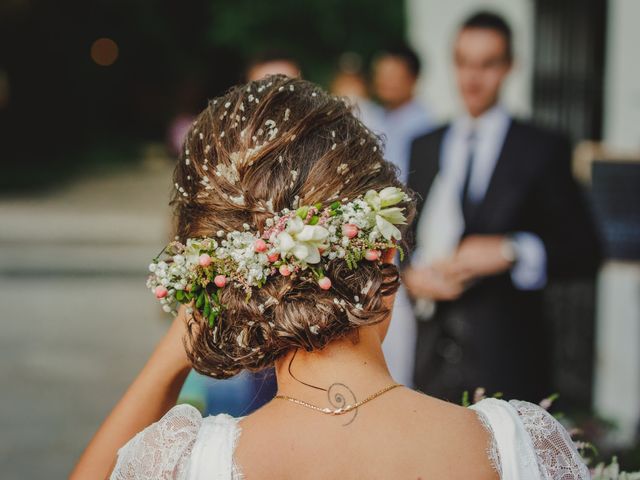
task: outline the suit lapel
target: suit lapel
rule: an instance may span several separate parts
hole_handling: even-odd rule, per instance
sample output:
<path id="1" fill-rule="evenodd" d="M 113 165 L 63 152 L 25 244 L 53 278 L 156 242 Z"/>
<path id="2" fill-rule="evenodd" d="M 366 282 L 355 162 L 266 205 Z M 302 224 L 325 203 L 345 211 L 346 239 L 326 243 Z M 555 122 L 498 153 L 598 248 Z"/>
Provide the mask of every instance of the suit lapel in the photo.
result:
<path id="1" fill-rule="evenodd" d="M 517 194 L 517 181 L 519 161 L 515 161 L 518 155 L 518 123 L 514 120 L 510 125 L 484 197 L 476 209 L 466 229 L 468 231 L 481 233 L 486 231 L 490 232 L 499 227 L 513 206 L 513 193 Z"/>

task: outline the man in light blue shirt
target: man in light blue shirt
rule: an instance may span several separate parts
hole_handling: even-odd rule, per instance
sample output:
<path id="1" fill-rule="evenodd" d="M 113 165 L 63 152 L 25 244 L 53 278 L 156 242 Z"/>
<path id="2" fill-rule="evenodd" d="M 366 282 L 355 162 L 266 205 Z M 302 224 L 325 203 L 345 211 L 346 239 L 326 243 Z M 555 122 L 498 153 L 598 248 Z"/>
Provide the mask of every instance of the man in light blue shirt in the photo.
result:
<path id="1" fill-rule="evenodd" d="M 418 137 L 430 131 L 433 127 L 431 115 L 422 103 L 415 98 L 415 88 L 421 68 L 420 62 L 415 52 L 406 46 L 398 46 L 386 50 L 376 57 L 373 67 L 373 79 L 374 93 L 384 108 L 378 118 L 364 119 L 368 127 L 377 133 L 381 133 L 385 138 L 385 158 L 395 164 L 399 169 L 402 182 L 407 182 L 411 143 Z"/>

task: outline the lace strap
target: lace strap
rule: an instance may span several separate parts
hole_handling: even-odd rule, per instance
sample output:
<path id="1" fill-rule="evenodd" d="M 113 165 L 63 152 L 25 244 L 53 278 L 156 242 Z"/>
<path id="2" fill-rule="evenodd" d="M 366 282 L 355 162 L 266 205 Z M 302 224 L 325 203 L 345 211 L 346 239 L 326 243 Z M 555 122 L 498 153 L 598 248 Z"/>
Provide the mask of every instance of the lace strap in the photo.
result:
<path id="1" fill-rule="evenodd" d="M 160 479 L 183 480 L 187 478 L 186 474 L 192 449 L 195 443 L 202 421 L 201 413 L 191 405 L 181 404 L 172 408 L 158 421 L 137 434 L 119 450 L 116 465 L 110 477 L 111 480 L 155 480 Z"/>
<path id="2" fill-rule="evenodd" d="M 504 401 L 492 398 L 487 398 L 469 407 L 477 412 L 483 424 L 492 437 L 493 444 L 489 447 L 489 458 L 495 465 L 501 479 L 508 480 L 541 480 L 538 470 L 532 444 L 514 408 Z"/>
<path id="3" fill-rule="evenodd" d="M 544 409 L 537 405 L 524 401 L 510 400 L 510 405 L 516 410 L 523 425 L 531 439 L 540 473 L 545 480 L 589 480 L 590 476 L 588 469 L 581 458 L 570 436 L 564 427 Z"/>
<path id="4" fill-rule="evenodd" d="M 503 478 L 502 473 L 502 465 L 494 431 L 486 415 L 481 410 L 477 409 L 475 413 L 488 434 L 490 439 L 489 444 L 487 447 L 486 453 L 492 467 L 498 474 L 499 478 Z"/>

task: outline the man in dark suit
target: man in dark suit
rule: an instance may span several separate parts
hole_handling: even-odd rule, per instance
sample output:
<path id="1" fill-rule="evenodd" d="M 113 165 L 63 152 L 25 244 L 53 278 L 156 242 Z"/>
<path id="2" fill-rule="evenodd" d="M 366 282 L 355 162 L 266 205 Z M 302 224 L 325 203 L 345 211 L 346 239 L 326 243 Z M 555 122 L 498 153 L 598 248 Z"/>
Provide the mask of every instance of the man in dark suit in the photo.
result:
<path id="1" fill-rule="evenodd" d="M 415 379 L 417 389 L 458 402 L 463 391 L 483 386 L 489 392 L 504 392 L 505 396 L 535 401 L 552 392 L 550 363 L 553 342 L 542 318 L 542 289 L 550 278 L 595 274 L 600 258 L 599 243 L 579 189 L 572 177 L 570 167 L 570 143 L 563 136 L 511 118 L 499 102 L 499 91 L 512 66 L 512 33 L 502 17 L 483 11 L 471 17 L 461 27 L 455 42 L 455 63 L 458 85 L 466 112 L 452 123 L 419 138 L 413 143 L 408 184 L 421 197 L 420 212 L 416 235 L 418 247 L 412 263 L 402 274 L 419 316 Z"/>

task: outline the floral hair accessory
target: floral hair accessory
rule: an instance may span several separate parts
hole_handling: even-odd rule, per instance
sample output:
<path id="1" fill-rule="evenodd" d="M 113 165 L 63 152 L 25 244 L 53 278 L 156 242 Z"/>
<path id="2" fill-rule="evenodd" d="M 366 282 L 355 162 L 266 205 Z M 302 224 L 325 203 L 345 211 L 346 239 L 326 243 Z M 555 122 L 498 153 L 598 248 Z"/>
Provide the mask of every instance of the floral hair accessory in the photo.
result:
<path id="1" fill-rule="evenodd" d="M 176 241 L 169 244 L 149 265 L 150 275 L 146 283 L 160 301 L 165 311 L 175 313 L 179 304 L 194 303 L 193 307 L 200 311 L 212 327 L 223 308 L 219 294 L 222 289 L 233 287 L 243 288 L 249 299 L 253 287 L 261 288 L 270 276 L 310 273 L 323 291 L 331 289 L 331 280 L 325 274 L 324 264 L 337 258 L 344 259 L 349 269 L 354 269 L 360 261 L 380 261 L 383 250 L 397 248 L 403 253 L 396 243 L 402 236 L 396 225 L 405 224 L 404 207 L 393 206 L 410 199 L 400 188 L 388 187 L 378 192 L 371 190 L 362 196 L 350 201 L 336 201 L 324 209 L 321 204 L 300 207 L 295 210 L 285 209 L 266 221 L 263 233 L 251 232 L 249 225 L 244 224 L 244 231 L 217 232 L 217 238 L 188 238 L 185 245 Z"/>

